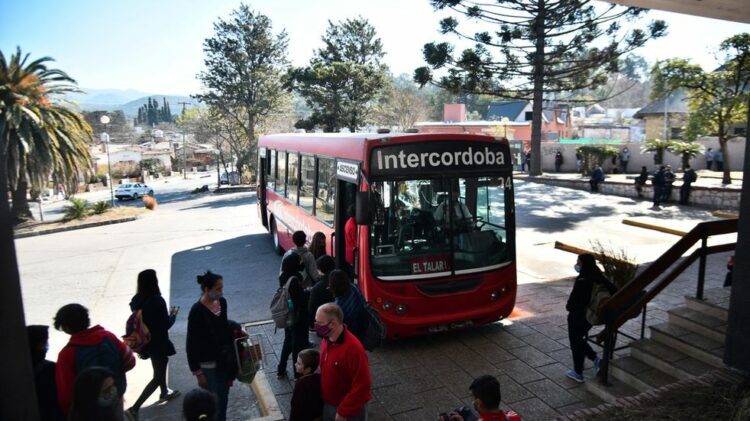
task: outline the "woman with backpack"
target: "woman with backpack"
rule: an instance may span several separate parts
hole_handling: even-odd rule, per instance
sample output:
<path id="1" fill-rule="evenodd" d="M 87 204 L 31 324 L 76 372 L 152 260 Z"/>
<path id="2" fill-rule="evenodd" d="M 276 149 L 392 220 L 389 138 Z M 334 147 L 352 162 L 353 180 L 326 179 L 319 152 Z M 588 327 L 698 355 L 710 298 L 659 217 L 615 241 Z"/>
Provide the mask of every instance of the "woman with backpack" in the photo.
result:
<path id="1" fill-rule="evenodd" d="M 307 299 L 302 284 L 300 273 L 305 267 L 302 257 L 294 252 L 283 257 L 279 279 L 279 288 L 287 288 L 288 292 L 290 310 L 293 318 L 293 323 L 284 329 L 284 340 L 277 368 L 277 378 L 283 378 L 287 376 L 287 361 L 292 355 L 292 361 L 296 362 L 298 353 L 309 347 L 307 313 Z M 300 377 L 295 371 L 295 378 Z"/>
<path id="2" fill-rule="evenodd" d="M 580 254 L 574 267 L 579 274 L 576 279 L 566 305 L 570 346 L 572 352 L 574 368 L 566 373 L 568 377 L 580 383 L 585 381 L 583 374 L 584 361 L 586 357 L 594 362 L 594 366 L 598 370 L 601 360 L 587 342 L 587 335 L 592 326 L 587 319 L 587 310 L 591 304 L 592 294 L 595 284 L 606 287 L 611 293 L 615 293 L 614 287 L 599 269 L 592 254 Z"/>
<path id="3" fill-rule="evenodd" d="M 338 269 L 331 272 L 329 278 L 329 287 L 335 299 L 335 303 L 341 308 L 344 314 L 344 323 L 349 331 L 353 334 L 362 342 L 364 338 L 369 322 L 368 314 L 365 308 L 366 304 L 364 298 L 358 288 L 351 283 L 347 274 L 343 271 Z"/>
<path id="4" fill-rule="evenodd" d="M 189 367 L 195 376 L 199 387 L 206 389 L 215 394 L 217 398 L 218 408 L 217 421 L 225 421 L 226 417 L 229 388 L 236 374 L 236 365 L 231 332 L 227 316 L 227 302 L 223 296 L 223 276 L 208 271 L 197 277 L 197 281 L 200 285 L 202 293 L 198 302 L 193 305 L 188 316 L 188 322 L 186 344 L 186 350 Z"/>
<path id="5" fill-rule="evenodd" d="M 152 378 L 132 407 L 127 410 L 133 418 L 138 419 L 138 412 L 143 404 L 153 393 L 159 387 L 161 392 L 159 402 L 166 402 L 179 395 L 180 391 L 170 390 L 167 386 L 167 369 L 169 356 L 175 355 L 175 348 L 169 338 L 168 331 L 174 323 L 179 309 L 173 306 L 169 312 L 166 303 L 160 292 L 156 272 L 151 268 L 138 273 L 137 286 L 137 291 L 130 303 L 131 312 L 141 311 L 143 323 L 152 337 L 141 354 L 141 358 L 150 358 L 153 370 Z"/>

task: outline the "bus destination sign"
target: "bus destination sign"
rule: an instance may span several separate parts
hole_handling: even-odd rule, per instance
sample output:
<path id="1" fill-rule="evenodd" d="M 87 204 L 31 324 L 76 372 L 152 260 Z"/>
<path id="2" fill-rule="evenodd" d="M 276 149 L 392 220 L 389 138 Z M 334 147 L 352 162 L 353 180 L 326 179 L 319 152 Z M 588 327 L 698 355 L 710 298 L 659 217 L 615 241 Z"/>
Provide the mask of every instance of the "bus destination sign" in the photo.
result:
<path id="1" fill-rule="evenodd" d="M 374 176 L 387 176 L 414 175 L 426 173 L 480 172 L 503 170 L 511 171 L 512 167 L 510 160 L 509 148 L 507 144 L 501 143 L 458 141 L 449 142 L 422 142 L 381 147 L 373 149 L 370 160 L 370 174 Z"/>

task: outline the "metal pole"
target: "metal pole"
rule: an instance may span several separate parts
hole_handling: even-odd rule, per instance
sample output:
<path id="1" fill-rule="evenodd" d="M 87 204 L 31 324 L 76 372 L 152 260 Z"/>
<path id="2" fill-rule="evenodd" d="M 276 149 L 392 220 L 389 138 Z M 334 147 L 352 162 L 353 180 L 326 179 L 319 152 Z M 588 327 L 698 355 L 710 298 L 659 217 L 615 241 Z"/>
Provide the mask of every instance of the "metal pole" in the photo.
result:
<path id="1" fill-rule="evenodd" d="M 187 149 L 185 133 L 184 132 L 182 133 L 183 139 L 183 171 L 184 179 L 187 179 L 187 175 L 186 156 L 186 147 Z"/>
<path id="2" fill-rule="evenodd" d="M 702 235 L 701 252 L 699 264 L 698 284 L 696 298 L 703 301 L 704 283 L 705 279 L 706 261 L 707 235 L 704 228 Z"/>
<path id="3" fill-rule="evenodd" d="M 105 146 L 107 154 L 108 160 L 108 176 L 109 178 L 108 183 L 110 188 L 111 202 L 111 207 L 113 208 L 115 207 L 113 189 L 113 180 L 111 174 L 111 161 L 109 149 L 108 144 L 109 146 L 110 139 L 109 135 L 105 131 L 106 139 Z M 105 129 L 106 131 L 106 124 Z"/>

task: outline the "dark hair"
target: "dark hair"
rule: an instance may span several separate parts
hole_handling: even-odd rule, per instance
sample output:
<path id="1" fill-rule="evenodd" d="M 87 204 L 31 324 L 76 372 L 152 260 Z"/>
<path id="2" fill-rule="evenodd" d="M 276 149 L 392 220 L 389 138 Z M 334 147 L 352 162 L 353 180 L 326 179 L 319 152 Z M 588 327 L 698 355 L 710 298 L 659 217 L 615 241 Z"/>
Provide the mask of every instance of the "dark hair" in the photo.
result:
<path id="1" fill-rule="evenodd" d="M 317 259 L 321 257 L 326 254 L 326 237 L 324 233 L 320 232 L 317 232 L 313 234 L 311 241 L 309 249 L 313 256 Z"/>
<path id="2" fill-rule="evenodd" d="M 197 275 L 197 283 L 201 285 L 201 290 L 208 290 L 212 289 L 218 280 L 224 278 L 220 275 L 212 272 L 208 270 L 202 275 Z"/>
<path id="3" fill-rule="evenodd" d="M 352 217 L 356 216 L 356 208 L 355 204 L 352 204 L 348 206 L 347 211 L 347 215 L 348 217 Z"/>
<path id="4" fill-rule="evenodd" d="M 580 262 L 580 274 L 583 278 L 592 280 L 593 281 L 597 281 L 605 277 L 604 276 L 599 268 L 596 263 L 595 257 L 592 254 L 586 253 L 578 255 L 578 259 Z"/>
<path id="5" fill-rule="evenodd" d="M 161 295 L 155 270 L 151 269 L 147 269 L 142 271 L 138 274 L 137 283 L 137 295 L 144 297 L 149 297 L 157 295 Z"/>
<path id="6" fill-rule="evenodd" d="M 334 297 L 343 297 L 349 294 L 351 290 L 351 284 L 348 275 L 343 270 L 337 269 L 330 272 L 329 277 L 329 288 Z"/>
<path id="7" fill-rule="evenodd" d="M 188 392 L 183 399 L 183 416 L 188 421 L 214 421 L 216 418 L 216 412 L 217 406 L 216 397 L 210 392 L 199 387 Z"/>
<path id="8" fill-rule="evenodd" d="M 81 421 L 112 421 L 116 420 L 115 411 L 119 405 L 114 405 L 107 408 L 98 407 L 98 398 L 101 392 L 101 386 L 107 378 L 114 378 L 113 372 L 108 369 L 101 367 L 90 367 L 81 371 L 76 377 L 74 387 L 70 412 L 70 420 Z M 118 390 L 118 394 L 120 397 L 123 392 Z"/>
<path id="9" fill-rule="evenodd" d="M 54 318 L 54 326 L 56 330 L 63 330 L 69 334 L 77 333 L 86 329 L 90 326 L 90 322 L 88 309 L 81 305 L 76 303 L 75 303 L 62 306 L 57 312 Z"/>
<path id="10" fill-rule="evenodd" d="M 48 342 L 48 326 L 44 325 L 29 325 L 27 328 L 27 332 L 29 348 L 32 358 L 33 365 L 35 365 L 43 360 L 46 355 L 46 351 L 43 346 Z"/>
<path id="11" fill-rule="evenodd" d="M 298 247 L 302 247 L 305 245 L 306 239 L 306 235 L 304 231 L 295 231 L 292 236 L 292 240 L 294 244 Z"/>
<path id="12" fill-rule="evenodd" d="M 490 375 L 482 375 L 473 381 L 469 388 L 473 396 L 481 401 L 488 410 L 494 410 L 498 409 L 501 399 L 500 385 L 497 379 Z"/>
<path id="13" fill-rule="evenodd" d="M 294 253 L 290 253 L 283 258 L 281 265 L 281 273 L 287 273 L 298 272 L 301 261 L 301 257 L 298 254 Z"/>
<path id="14" fill-rule="evenodd" d="M 332 257 L 327 255 L 323 255 L 318 258 L 316 262 L 318 268 L 325 276 L 335 269 L 335 261 Z"/>
<path id="15" fill-rule="evenodd" d="M 310 368 L 312 372 L 316 371 L 319 365 L 320 355 L 318 351 L 311 348 L 309 348 L 299 352 L 298 356 L 302 363 L 304 368 Z"/>

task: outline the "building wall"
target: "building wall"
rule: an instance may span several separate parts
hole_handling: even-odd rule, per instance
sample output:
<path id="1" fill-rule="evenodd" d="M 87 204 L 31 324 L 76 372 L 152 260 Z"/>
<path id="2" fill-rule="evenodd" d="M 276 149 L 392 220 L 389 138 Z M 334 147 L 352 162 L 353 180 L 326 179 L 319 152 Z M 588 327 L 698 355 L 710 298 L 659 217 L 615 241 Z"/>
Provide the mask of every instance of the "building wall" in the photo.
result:
<path id="1" fill-rule="evenodd" d="M 654 114 L 644 116 L 645 124 L 645 133 L 646 139 L 664 139 L 664 116 Z M 686 120 L 687 114 L 682 114 L 675 113 L 671 114 L 668 114 L 668 120 L 669 128 L 681 128 L 686 125 L 687 121 Z"/>

